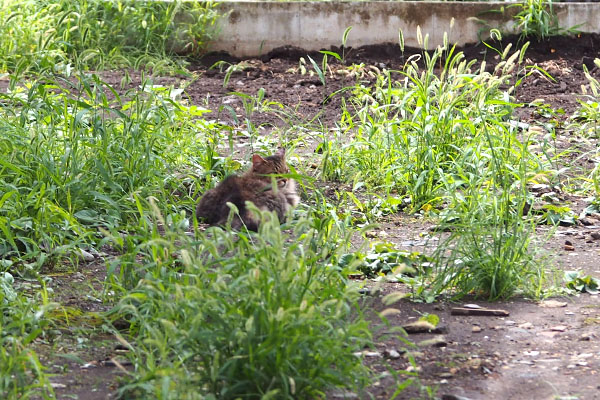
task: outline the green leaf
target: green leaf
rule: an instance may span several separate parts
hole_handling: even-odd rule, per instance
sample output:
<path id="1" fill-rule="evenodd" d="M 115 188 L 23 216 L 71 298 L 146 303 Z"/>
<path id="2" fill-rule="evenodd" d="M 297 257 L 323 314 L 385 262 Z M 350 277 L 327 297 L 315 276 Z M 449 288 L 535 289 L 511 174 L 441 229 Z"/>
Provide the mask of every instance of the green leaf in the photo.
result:
<path id="1" fill-rule="evenodd" d="M 347 42 L 348 36 L 350 32 L 353 28 L 352 26 L 348 26 L 343 33 L 342 40 L 342 44 L 345 48 Z"/>
<path id="2" fill-rule="evenodd" d="M 420 321 L 425 321 L 430 323 L 434 326 L 437 326 L 440 320 L 440 318 L 435 314 L 428 314 L 419 318 Z"/>
<path id="3" fill-rule="evenodd" d="M 324 87 L 326 85 L 324 73 L 314 60 L 309 56 L 307 56 L 316 72 L 320 80 Z"/>
<path id="4" fill-rule="evenodd" d="M 332 56 L 341 61 L 342 60 L 341 56 L 337 53 L 330 51 L 321 50 L 320 53 L 327 55 L 328 55 Z"/>

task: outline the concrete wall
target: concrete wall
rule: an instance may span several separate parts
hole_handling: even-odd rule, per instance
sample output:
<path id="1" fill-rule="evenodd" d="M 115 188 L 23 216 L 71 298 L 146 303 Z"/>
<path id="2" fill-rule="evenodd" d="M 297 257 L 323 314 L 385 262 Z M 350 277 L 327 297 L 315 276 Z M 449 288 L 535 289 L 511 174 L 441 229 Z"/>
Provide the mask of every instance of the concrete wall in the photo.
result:
<path id="1" fill-rule="evenodd" d="M 486 38 L 490 26 L 501 28 L 504 33 L 514 31 L 512 16 L 517 12 L 516 8 L 506 8 L 513 3 L 499 2 L 440 2 L 406 1 L 332 2 L 275 2 L 253 1 L 225 1 L 219 6 L 226 15 L 220 22 L 220 35 L 210 48 L 216 51 L 225 51 L 235 56 L 246 57 L 258 56 L 278 47 L 289 45 L 309 50 L 328 49 L 332 46 L 340 46 L 344 30 L 350 26 L 354 27 L 348 37 L 347 45 L 352 47 L 389 42 L 397 43 L 399 28 L 403 31 L 406 46 L 421 47 L 417 39 L 417 26 L 421 28 L 422 36 L 429 35 L 429 48 L 442 44 L 445 31 L 451 43 L 463 44 L 477 42 L 481 33 Z M 562 28 L 582 24 L 578 29 L 583 32 L 600 32 L 600 3 L 560 3 L 553 6 Z M 477 19 L 485 20 L 489 24 L 487 30 Z"/>

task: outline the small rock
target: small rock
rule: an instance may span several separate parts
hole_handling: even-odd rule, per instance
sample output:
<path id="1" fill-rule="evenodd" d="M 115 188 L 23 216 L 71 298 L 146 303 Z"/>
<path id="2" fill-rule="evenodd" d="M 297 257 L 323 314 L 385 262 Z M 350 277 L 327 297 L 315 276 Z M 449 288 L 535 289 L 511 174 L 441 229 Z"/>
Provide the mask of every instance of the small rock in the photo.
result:
<path id="1" fill-rule="evenodd" d="M 385 357 L 391 359 L 397 359 L 401 357 L 400 353 L 397 350 L 393 349 L 386 349 L 384 352 Z"/>
<path id="2" fill-rule="evenodd" d="M 520 360 L 516 363 L 526 365 L 535 365 L 535 362 L 534 362 L 530 360 Z"/>
<path id="3" fill-rule="evenodd" d="M 550 331 L 563 332 L 567 330 L 567 326 L 561 325 L 549 328 L 552 330 Z"/>
<path id="4" fill-rule="evenodd" d="M 51 382 L 51 384 L 52 388 L 57 389 L 62 389 L 67 388 L 67 385 L 60 383 Z"/>
<path id="5" fill-rule="evenodd" d="M 530 187 L 530 190 L 535 193 L 539 193 L 542 194 L 551 192 L 552 189 L 551 188 L 548 184 L 535 184 Z"/>
<path id="6" fill-rule="evenodd" d="M 590 235 L 593 240 L 600 240 L 600 233 L 598 232 L 592 232 Z"/>
<path id="7" fill-rule="evenodd" d="M 506 319 L 505 324 L 509 326 L 513 326 L 516 325 L 516 322 L 511 320 L 507 320 Z"/>
<path id="8" fill-rule="evenodd" d="M 563 302 L 554 300 L 544 300 L 546 301 L 541 301 L 539 304 L 540 307 L 547 308 L 556 308 L 565 307 L 567 306 L 567 302 Z"/>
<path id="9" fill-rule="evenodd" d="M 519 328 L 524 329 L 531 329 L 533 328 L 533 324 L 529 322 L 528 322 L 518 325 Z"/>
<path id="10" fill-rule="evenodd" d="M 424 357 L 424 353 L 422 352 L 416 351 L 412 351 L 410 352 L 406 352 L 405 354 L 405 358 L 410 359 L 408 358 L 412 358 L 416 359 Z"/>
<path id="11" fill-rule="evenodd" d="M 478 326 L 473 326 L 472 328 L 472 332 L 477 333 L 482 331 L 482 328 Z"/>
<path id="12" fill-rule="evenodd" d="M 446 339 L 442 336 L 437 336 L 437 337 L 419 342 L 418 345 L 422 347 L 430 346 L 435 347 L 446 347 L 448 343 Z"/>
<path id="13" fill-rule="evenodd" d="M 379 352 L 373 351 L 368 351 L 361 353 L 366 357 L 381 357 L 381 354 Z"/>
<path id="14" fill-rule="evenodd" d="M 230 104 L 235 103 L 240 99 L 236 96 L 232 95 L 233 96 L 225 96 L 222 101 L 224 105 L 225 104 Z"/>
<path id="15" fill-rule="evenodd" d="M 358 399 L 359 397 L 358 395 L 352 392 L 347 392 L 343 391 L 345 392 L 334 392 L 330 394 L 331 397 L 335 399 Z"/>
<path id="16" fill-rule="evenodd" d="M 594 225 L 594 222 L 590 219 L 586 217 L 582 218 L 580 218 L 579 221 L 583 226 L 590 226 Z"/>
<path id="17" fill-rule="evenodd" d="M 565 244 L 563 248 L 566 251 L 575 251 L 575 247 L 574 246 Z"/>
<path id="18" fill-rule="evenodd" d="M 92 261 L 95 259 L 94 255 L 87 251 L 83 249 L 77 249 L 75 252 L 75 254 L 79 256 L 82 259 L 86 261 Z"/>
<path id="19" fill-rule="evenodd" d="M 580 341 L 589 341 L 594 337 L 593 333 L 583 333 L 579 338 Z"/>
<path id="20" fill-rule="evenodd" d="M 401 327 L 408 333 L 422 333 L 429 332 L 435 329 L 434 325 L 427 321 L 421 320 L 415 322 L 406 324 Z"/>
<path id="21" fill-rule="evenodd" d="M 452 394 L 445 394 L 440 398 L 443 400 L 470 400 L 469 398 Z"/>
<path id="22" fill-rule="evenodd" d="M 94 248 L 92 247 L 90 247 L 89 250 L 89 252 L 97 258 L 98 257 L 106 256 L 106 253 L 102 252 L 100 252 Z"/>

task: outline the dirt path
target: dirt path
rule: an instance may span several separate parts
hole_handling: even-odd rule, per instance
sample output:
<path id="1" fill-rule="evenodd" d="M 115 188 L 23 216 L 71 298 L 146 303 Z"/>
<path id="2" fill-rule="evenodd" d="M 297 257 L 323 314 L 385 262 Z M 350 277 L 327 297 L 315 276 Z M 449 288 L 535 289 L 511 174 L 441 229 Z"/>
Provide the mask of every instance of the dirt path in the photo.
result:
<path id="1" fill-rule="evenodd" d="M 413 352 L 423 383 L 438 388 L 438 395 L 450 395 L 473 399 L 600 399 L 600 336 L 597 331 L 600 320 L 600 296 L 582 295 L 576 298 L 558 298 L 540 303 L 525 300 L 491 303 L 472 300 L 466 302 L 484 307 L 506 310 L 511 314 L 507 317 L 477 316 L 457 316 L 450 313 L 451 308 L 467 304 L 463 301 L 459 304 L 418 304 L 406 301 L 402 301 L 392 306 L 402 311 L 390 319 L 391 326 L 401 325 L 414 321 L 424 314 L 436 314 L 440 319 L 439 327 L 445 332 L 440 335 L 425 333 L 409 335 L 409 339 L 415 343 L 438 338 L 442 339 L 440 343 L 416 348 Z M 389 339 L 379 343 L 378 350 L 384 359 L 391 350 L 398 350 L 404 345 L 397 340 Z M 394 361 L 388 358 L 385 362 L 372 360 L 380 371 L 384 371 L 386 362 L 396 369 L 405 369 L 410 366 L 404 357 Z M 382 381 L 376 393 L 379 399 L 389 398 L 393 392 L 392 379 L 388 378 Z M 385 284 L 382 295 L 404 289 L 401 284 Z M 378 297 L 373 308 L 380 311 L 388 307 L 380 303 Z M 411 390 L 398 398 L 410 398 L 408 393 L 419 398 L 417 391 Z"/>

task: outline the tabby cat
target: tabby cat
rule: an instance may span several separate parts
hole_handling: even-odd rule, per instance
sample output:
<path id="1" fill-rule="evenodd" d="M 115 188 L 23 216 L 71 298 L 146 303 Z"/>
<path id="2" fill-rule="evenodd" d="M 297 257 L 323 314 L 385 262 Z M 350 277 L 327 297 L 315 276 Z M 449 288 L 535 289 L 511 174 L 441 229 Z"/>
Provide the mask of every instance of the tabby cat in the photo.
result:
<path id="1" fill-rule="evenodd" d="M 214 188 L 207 191 L 202 197 L 197 205 L 196 212 L 197 217 L 212 225 L 225 225 L 230 211 L 227 201 L 238 207 L 239 215 L 235 215 L 231 225 L 233 229 L 239 229 L 244 225 L 250 230 L 257 231 L 260 219 L 246 208 L 246 201 L 252 202 L 257 208 L 263 211 L 275 211 L 280 222 L 284 221 L 286 212 L 292 207 L 298 205 L 299 197 L 296 191 L 296 185 L 294 180 L 276 176 L 289 173 L 285 158 L 285 149 L 281 148 L 274 155 L 264 158 L 257 154 L 252 155 L 252 167 L 242 175 L 231 175 L 224 180 Z"/>

